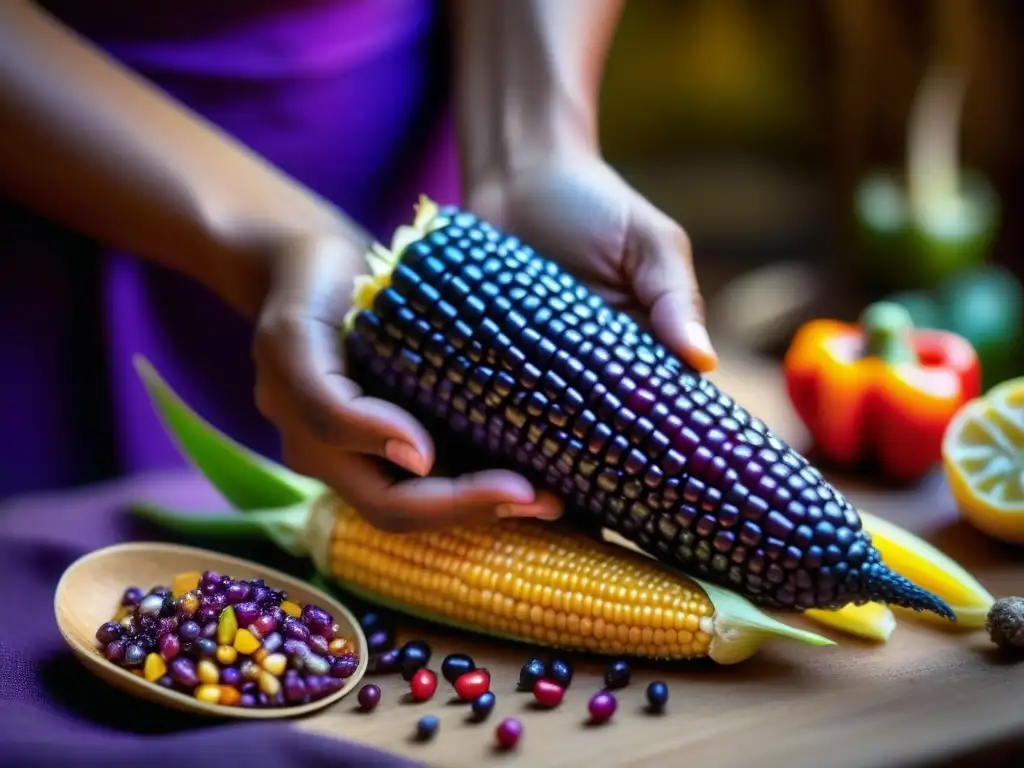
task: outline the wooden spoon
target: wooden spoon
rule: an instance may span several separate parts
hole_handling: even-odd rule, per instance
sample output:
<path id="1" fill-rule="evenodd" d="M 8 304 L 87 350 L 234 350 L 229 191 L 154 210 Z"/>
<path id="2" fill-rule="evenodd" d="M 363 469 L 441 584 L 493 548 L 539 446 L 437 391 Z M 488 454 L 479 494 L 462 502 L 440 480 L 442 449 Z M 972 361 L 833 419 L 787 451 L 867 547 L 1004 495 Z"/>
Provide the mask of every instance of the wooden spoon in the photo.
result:
<path id="1" fill-rule="evenodd" d="M 58 628 L 74 654 L 95 675 L 125 692 L 177 710 L 219 717 L 249 719 L 269 719 L 302 716 L 333 704 L 355 689 L 367 669 L 369 655 L 366 638 L 357 620 L 346 607 L 320 590 L 276 570 L 245 560 L 203 549 L 155 542 L 140 542 L 115 545 L 91 552 L 71 564 L 63 574 L 55 591 L 54 608 Z M 95 633 L 101 624 L 110 620 L 119 606 L 123 592 L 131 585 L 146 589 L 159 584 L 168 585 L 176 573 L 211 570 L 239 579 L 262 578 L 270 588 L 286 590 L 290 600 L 303 604 L 311 603 L 322 607 L 330 613 L 340 628 L 340 635 L 352 641 L 359 659 L 358 667 L 341 690 L 309 704 L 259 709 L 227 706 L 199 701 L 189 695 L 163 688 L 105 659 L 96 646 Z"/>

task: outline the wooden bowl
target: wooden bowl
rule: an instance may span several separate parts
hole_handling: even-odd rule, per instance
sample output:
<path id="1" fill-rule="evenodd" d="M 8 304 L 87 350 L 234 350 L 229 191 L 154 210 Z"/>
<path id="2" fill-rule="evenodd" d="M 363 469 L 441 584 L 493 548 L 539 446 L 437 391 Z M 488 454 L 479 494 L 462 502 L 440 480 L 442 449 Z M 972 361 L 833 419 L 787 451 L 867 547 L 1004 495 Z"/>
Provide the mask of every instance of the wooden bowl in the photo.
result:
<path id="1" fill-rule="evenodd" d="M 54 607 L 57 625 L 69 647 L 86 668 L 103 680 L 129 694 L 182 711 L 226 718 L 253 719 L 270 719 L 303 716 L 333 704 L 357 687 L 367 668 L 369 655 L 365 635 L 353 614 L 334 598 L 299 580 L 262 565 L 209 550 L 155 542 L 140 542 L 115 545 L 89 553 L 71 564 L 61 577 L 55 592 Z M 110 620 L 118 608 L 125 589 L 132 585 L 145 589 L 160 584 L 168 584 L 176 573 L 212 570 L 241 579 L 263 578 L 268 586 L 286 591 L 291 601 L 317 604 L 331 613 L 343 636 L 353 641 L 359 660 L 357 669 L 341 690 L 309 704 L 261 709 L 226 706 L 199 701 L 188 695 L 158 686 L 105 659 L 96 646 L 95 633 L 101 624 Z"/>

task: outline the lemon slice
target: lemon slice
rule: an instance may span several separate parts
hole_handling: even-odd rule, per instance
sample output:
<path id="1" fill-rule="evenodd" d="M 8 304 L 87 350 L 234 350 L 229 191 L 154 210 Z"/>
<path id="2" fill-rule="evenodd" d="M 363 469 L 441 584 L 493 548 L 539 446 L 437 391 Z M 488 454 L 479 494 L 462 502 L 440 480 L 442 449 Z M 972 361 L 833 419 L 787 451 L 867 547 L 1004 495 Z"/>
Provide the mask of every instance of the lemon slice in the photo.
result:
<path id="1" fill-rule="evenodd" d="M 963 516 L 979 529 L 995 538 L 1014 543 L 1024 543 L 1024 377 L 997 386 L 986 395 L 971 401 L 961 409 L 949 424 L 943 439 L 943 463 L 948 484 Z"/>

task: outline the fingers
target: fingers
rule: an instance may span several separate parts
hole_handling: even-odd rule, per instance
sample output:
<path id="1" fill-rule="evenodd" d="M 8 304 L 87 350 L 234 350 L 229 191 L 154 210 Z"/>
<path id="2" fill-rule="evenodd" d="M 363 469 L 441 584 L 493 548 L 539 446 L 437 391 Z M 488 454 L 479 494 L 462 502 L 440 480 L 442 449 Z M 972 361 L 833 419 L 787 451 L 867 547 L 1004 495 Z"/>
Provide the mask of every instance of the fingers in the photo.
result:
<path id="1" fill-rule="evenodd" d="M 346 451 L 384 457 L 417 475 L 428 474 L 435 458 L 433 442 L 423 425 L 404 409 L 381 399 L 365 396 L 356 384 L 343 376 L 343 358 L 340 333 L 333 325 L 317 319 L 287 317 L 262 324 L 255 349 L 260 371 L 257 400 L 262 412 L 279 425 L 285 418 L 294 418 L 301 422 L 316 440 Z"/>
<path id="2" fill-rule="evenodd" d="M 557 498 L 545 493 L 536 493 L 528 481 L 517 474 L 503 470 L 489 470 L 454 478 L 430 477 L 396 481 L 385 473 L 379 463 L 365 456 L 328 450 L 301 441 L 286 441 L 286 460 L 299 471 L 319 478 L 333 488 L 376 527 L 391 532 L 404 532 L 441 528 L 457 524 L 478 523 L 505 517 L 533 517 L 552 521 L 561 516 L 563 509 Z"/>
<path id="3" fill-rule="evenodd" d="M 704 305 L 692 266 L 691 248 L 688 236 L 678 225 L 659 214 L 655 218 L 656 223 L 640 225 L 632 221 L 626 246 L 625 265 L 632 279 L 634 292 L 641 303 L 649 312 L 652 328 L 659 339 L 699 371 L 708 372 L 715 368 L 718 360 L 705 326 Z"/>
<path id="4" fill-rule="evenodd" d="M 338 238 L 323 238 L 295 241 L 277 260 L 272 289 L 261 313 L 254 338 L 253 355 L 259 374 L 256 395 L 259 410 L 279 427 L 293 419 L 302 423 L 315 440 L 347 450 L 386 458 L 415 474 L 426 475 L 433 464 L 434 443 L 422 425 L 402 408 L 383 400 L 365 396 L 356 384 L 344 376 L 343 342 L 340 329 L 351 299 L 355 276 L 362 271 L 363 256 L 357 245 Z"/>

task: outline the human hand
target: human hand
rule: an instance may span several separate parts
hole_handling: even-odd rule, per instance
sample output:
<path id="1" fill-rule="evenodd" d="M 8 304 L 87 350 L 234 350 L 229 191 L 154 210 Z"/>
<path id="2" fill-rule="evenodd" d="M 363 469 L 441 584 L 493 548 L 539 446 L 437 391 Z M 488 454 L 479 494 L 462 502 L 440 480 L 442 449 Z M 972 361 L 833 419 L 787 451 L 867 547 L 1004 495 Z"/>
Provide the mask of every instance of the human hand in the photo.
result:
<path id="1" fill-rule="evenodd" d="M 587 152 L 556 158 L 547 157 L 495 174 L 470 187 L 467 205 L 480 216 L 520 238 L 542 254 L 559 262 L 611 305 L 630 314 L 652 329 L 656 338 L 702 373 L 715 368 L 718 360 L 705 329 L 703 303 L 693 268 L 689 238 L 679 225 L 644 198 L 595 153 Z"/>
<path id="2" fill-rule="evenodd" d="M 270 289 L 258 319 L 252 352 L 257 369 L 256 402 L 261 413 L 276 426 L 282 438 L 285 463 L 297 472 L 324 481 L 379 529 L 400 532 L 508 516 L 556 519 L 561 513 L 561 505 L 552 495 L 537 492 L 524 477 L 505 470 L 489 470 L 451 478 L 429 476 L 435 465 L 435 445 L 426 430 L 410 413 L 387 401 L 365 395 L 347 375 L 338 331 L 351 303 L 354 278 L 365 271 L 362 248 L 338 237 L 293 242 L 272 256 Z M 385 462 L 396 464 L 416 476 L 412 479 L 396 480 Z"/>

